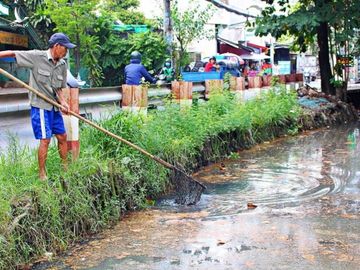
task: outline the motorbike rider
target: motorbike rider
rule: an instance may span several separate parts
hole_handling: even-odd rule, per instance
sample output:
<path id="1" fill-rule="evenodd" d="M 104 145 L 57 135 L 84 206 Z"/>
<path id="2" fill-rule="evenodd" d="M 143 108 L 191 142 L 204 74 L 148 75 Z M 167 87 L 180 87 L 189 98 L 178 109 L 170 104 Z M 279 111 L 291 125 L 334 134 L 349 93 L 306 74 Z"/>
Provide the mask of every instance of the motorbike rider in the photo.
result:
<path id="1" fill-rule="evenodd" d="M 127 85 L 140 85 L 142 81 L 142 78 L 145 78 L 145 80 L 151 83 L 156 83 L 156 79 L 152 77 L 146 69 L 141 63 L 141 54 L 137 51 L 135 51 L 131 53 L 130 58 L 130 64 L 125 67 L 125 81 Z"/>
<path id="2" fill-rule="evenodd" d="M 167 58 L 165 62 L 163 67 L 160 72 L 159 77 L 164 77 L 165 82 L 169 83 L 174 80 L 175 73 L 174 68 L 173 68 L 171 63 L 171 59 Z"/>
<path id="3" fill-rule="evenodd" d="M 306 67 L 303 69 L 303 74 L 305 83 L 310 84 L 311 80 L 310 72 L 310 68 Z"/>

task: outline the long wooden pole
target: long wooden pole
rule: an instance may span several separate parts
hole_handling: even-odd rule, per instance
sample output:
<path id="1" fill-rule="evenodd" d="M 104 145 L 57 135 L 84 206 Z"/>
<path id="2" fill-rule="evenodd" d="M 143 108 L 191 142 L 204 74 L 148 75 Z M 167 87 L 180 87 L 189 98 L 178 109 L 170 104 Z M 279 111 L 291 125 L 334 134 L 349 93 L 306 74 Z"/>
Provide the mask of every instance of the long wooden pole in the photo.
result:
<path id="1" fill-rule="evenodd" d="M 72 111 L 67 109 L 63 106 L 55 101 L 49 98 L 45 95 L 41 93 L 37 90 L 23 82 L 17 78 L 1 68 L 0 69 L 0 74 L 1 74 L 14 81 L 43 99 L 54 106 L 65 111 L 67 110 L 68 114 L 69 114 L 77 118 L 93 127 L 114 138 L 122 142 L 135 149 L 154 160 L 160 163 L 169 169 L 173 169 L 180 170 L 171 164 L 158 157 L 153 155 L 142 148 L 113 133 L 107 130 L 91 121 Z"/>

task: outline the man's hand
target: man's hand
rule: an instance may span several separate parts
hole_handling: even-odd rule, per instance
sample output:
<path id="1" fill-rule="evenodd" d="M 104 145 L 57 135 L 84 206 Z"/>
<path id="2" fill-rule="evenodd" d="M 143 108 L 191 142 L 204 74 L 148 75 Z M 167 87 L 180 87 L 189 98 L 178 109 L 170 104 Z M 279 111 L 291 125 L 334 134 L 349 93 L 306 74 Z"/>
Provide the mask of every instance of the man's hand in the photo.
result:
<path id="1" fill-rule="evenodd" d="M 61 112 L 67 115 L 69 111 L 70 108 L 67 102 L 66 101 L 62 101 L 60 104 L 62 105 Z"/>
<path id="2" fill-rule="evenodd" d="M 56 91 L 57 99 L 58 97 L 58 102 L 59 102 L 61 106 L 62 104 L 61 112 L 65 114 L 68 114 L 70 108 L 69 105 L 64 97 L 62 90 L 63 89 L 59 89 Z"/>

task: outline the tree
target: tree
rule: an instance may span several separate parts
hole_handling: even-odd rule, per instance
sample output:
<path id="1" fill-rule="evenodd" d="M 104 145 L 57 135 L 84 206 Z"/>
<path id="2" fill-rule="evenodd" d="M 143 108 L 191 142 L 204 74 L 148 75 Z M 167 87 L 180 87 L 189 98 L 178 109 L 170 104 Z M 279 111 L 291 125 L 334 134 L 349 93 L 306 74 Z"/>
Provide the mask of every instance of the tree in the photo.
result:
<path id="1" fill-rule="evenodd" d="M 98 79 L 101 74 L 101 68 L 98 64 L 97 59 L 100 52 L 100 45 L 97 37 L 91 34 L 94 32 L 93 25 L 96 20 L 96 16 L 94 10 L 98 2 L 97 0 L 76 0 L 72 1 L 64 0 L 59 0 L 55 1 L 51 0 L 45 0 L 46 10 L 45 8 L 45 13 L 49 15 L 52 21 L 56 26 L 56 31 L 63 32 L 69 35 L 70 39 L 78 46 L 74 49 L 75 67 L 75 74 L 78 74 L 80 67 L 81 55 L 83 58 L 83 62 L 88 66 L 90 73 L 90 78 L 95 85 L 99 83 Z"/>
<path id="2" fill-rule="evenodd" d="M 315 36 L 317 41 L 322 91 L 329 94 L 335 94 L 335 89 L 331 82 L 335 80 L 330 63 L 330 53 L 333 49 L 333 44 L 343 44 L 348 42 L 350 37 L 354 35 L 354 30 L 360 27 L 359 22 L 360 2 L 356 0 L 298 0 L 295 10 L 290 4 L 288 0 L 277 0 L 278 10 L 275 6 L 273 0 L 261 0 L 269 4 L 262 12 L 262 17 L 256 20 L 256 34 L 265 35 L 271 33 L 274 37 L 278 38 L 285 34 L 290 34 L 296 37 L 296 43 L 302 51 L 305 51 L 307 46 L 315 41 Z M 347 37 L 340 41 L 339 37 Z"/>
<path id="3" fill-rule="evenodd" d="M 204 38 L 210 38 L 214 36 L 214 33 L 205 29 L 205 25 L 209 20 L 213 14 L 214 10 L 210 4 L 203 9 L 199 3 L 200 2 L 192 1 L 191 6 L 185 11 L 181 12 L 179 8 L 179 4 L 177 0 L 175 0 L 171 7 L 171 16 L 173 32 L 174 36 L 178 42 L 179 48 L 179 65 L 182 66 L 187 64 L 188 60 L 187 51 L 187 47 L 192 41 Z"/>
<path id="4" fill-rule="evenodd" d="M 164 40 L 161 35 L 151 32 L 140 34 L 130 34 L 125 38 L 126 34 L 117 32 L 112 29 L 114 23 L 120 19 L 123 24 L 141 24 L 152 25 L 152 22 L 146 19 L 142 13 L 133 10 L 139 5 L 139 0 L 105 0 L 101 1 L 95 0 L 25 0 L 29 11 L 36 10 L 31 15 L 33 22 L 38 21 L 37 26 L 41 32 L 47 32 L 48 28 L 50 29 L 49 34 L 57 31 L 66 33 L 77 46 L 71 53 L 74 55 L 74 65 L 71 63 L 74 73 L 78 74 L 81 68 L 85 68 L 88 74 L 91 86 L 98 86 L 102 84 L 104 78 L 106 86 L 112 83 L 121 83 L 122 69 L 129 59 L 130 53 L 136 49 L 142 52 L 144 64 L 149 66 L 156 67 L 160 66 L 165 57 L 164 46 Z M 46 20 L 41 20 L 41 18 L 46 18 Z M 46 23 L 51 24 L 46 26 Z"/>
<path id="5" fill-rule="evenodd" d="M 141 24 L 152 25 L 152 21 L 146 19 L 142 13 L 135 10 L 133 10 L 139 6 L 139 0 L 107 0 L 101 2 L 101 7 L 102 11 L 110 15 L 111 17 L 119 19 L 122 23 L 127 24 Z"/>
<path id="6" fill-rule="evenodd" d="M 112 30 L 112 26 L 118 15 L 118 13 L 109 12 L 109 7 L 103 7 L 104 10 L 94 23 L 93 27 L 96 31 L 95 35 L 97 36 L 101 45 L 101 52 L 99 58 L 97 59 L 99 64 L 102 68 L 104 76 L 104 81 L 103 85 L 107 86 L 114 85 L 118 85 L 123 83 L 124 75 L 123 69 L 130 61 L 130 53 L 136 50 L 142 53 L 142 62 L 148 70 L 156 70 L 161 67 L 166 57 L 166 44 L 162 35 L 156 32 L 153 32 L 152 29 L 142 33 L 132 33 L 120 32 Z M 138 21 L 134 21 L 135 18 L 132 18 L 132 22 L 139 24 L 150 24 L 140 16 Z M 127 24 L 132 24 L 127 21 L 122 17 L 123 22 Z M 126 11 L 130 14 L 131 14 L 131 11 Z"/>
<path id="7" fill-rule="evenodd" d="M 100 42 L 102 45 L 102 51 L 99 62 L 104 71 L 105 80 L 105 85 L 117 85 L 122 83 L 124 74 L 123 69 L 129 63 L 131 52 L 136 50 L 142 53 L 142 63 L 150 70 L 156 70 L 161 67 L 166 57 L 166 44 L 165 40 L 161 34 L 155 32 L 149 31 L 142 33 L 138 33 L 128 34 L 127 38 L 119 38 L 118 34 L 113 32 L 110 26 L 112 22 L 107 16 L 103 16 L 97 20 L 98 27 L 102 29 L 98 34 Z"/>

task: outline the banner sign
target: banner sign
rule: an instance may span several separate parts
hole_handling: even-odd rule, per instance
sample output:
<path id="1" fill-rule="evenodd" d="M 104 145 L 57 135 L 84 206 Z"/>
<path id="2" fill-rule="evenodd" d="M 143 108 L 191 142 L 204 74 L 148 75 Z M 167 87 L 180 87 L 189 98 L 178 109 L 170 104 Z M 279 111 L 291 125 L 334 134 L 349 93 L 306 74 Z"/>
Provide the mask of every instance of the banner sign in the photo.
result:
<path id="1" fill-rule="evenodd" d="M 286 74 L 290 74 L 291 72 L 291 62 L 289 61 L 278 61 L 279 74 L 278 72 L 278 74 L 282 75 Z"/>
<path id="2" fill-rule="evenodd" d="M 354 60 L 352 56 L 345 56 L 337 55 L 337 64 L 339 64 L 345 67 L 353 67 L 354 65 Z"/>
<path id="3" fill-rule="evenodd" d="M 28 37 L 24 35 L 16 34 L 8 32 L 0 31 L 0 44 L 7 44 L 14 45 L 27 48 L 28 46 Z"/>

